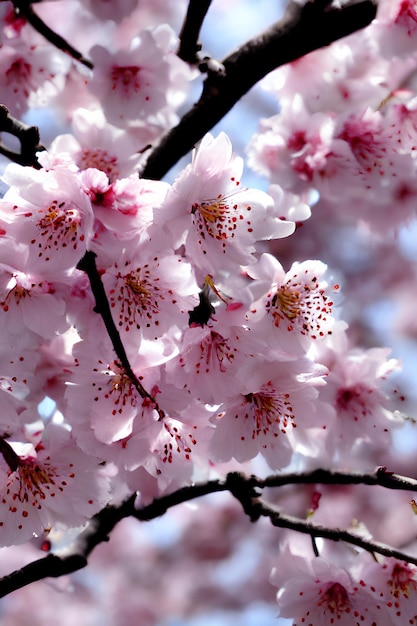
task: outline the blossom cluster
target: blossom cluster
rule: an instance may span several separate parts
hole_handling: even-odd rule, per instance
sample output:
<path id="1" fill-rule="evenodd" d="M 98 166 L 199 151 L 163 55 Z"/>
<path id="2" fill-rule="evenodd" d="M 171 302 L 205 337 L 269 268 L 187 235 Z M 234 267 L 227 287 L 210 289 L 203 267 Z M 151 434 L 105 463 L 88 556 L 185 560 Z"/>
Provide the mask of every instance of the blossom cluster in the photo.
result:
<path id="1" fill-rule="evenodd" d="M 92 69 L 76 63 L 41 37 L 7 2 L 2 3 L 2 45 L 0 52 L 2 98 L 12 114 L 20 116 L 33 107 L 49 107 L 61 131 L 38 156 L 39 169 L 10 162 L 1 177 L 7 190 L 0 201 L 0 498 L 0 546 L 20 544 L 58 529 L 82 526 L 107 504 L 115 504 L 134 491 L 142 504 L 196 481 L 259 462 L 270 469 L 327 467 L 371 470 L 389 449 L 393 430 L 400 425 L 401 396 L 388 378 L 401 367 L 388 348 L 356 345 L 343 315 L 343 284 L 316 254 L 306 258 L 296 241 L 318 212 L 345 214 L 382 234 L 414 217 L 417 131 L 416 96 L 411 85 L 417 62 L 409 43 L 417 37 L 417 18 L 411 2 L 381 3 L 378 18 L 371 28 L 272 73 L 268 88 L 279 93 L 281 114 L 264 121 L 248 148 L 251 166 L 270 177 L 267 191 L 245 187 L 243 163 L 225 132 L 205 135 L 173 182 L 148 180 L 138 174 L 151 144 L 176 123 L 195 71 L 175 55 L 178 40 L 173 27 L 185 7 L 183 2 L 116 2 L 91 2 L 39 3 L 39 15 L 58 29 L 65 8 L 64 34 L 91 63 Z M 318 557 L 285 536 L 271 580 L 279 589 L 277 598 L 281 614 L 299 624 L 417 624 L 416 567 L 386 558 L 375 564 L 367 553 L 343 553 L 323 549 Z M 97 301 L 88 267 L 98 275 L 106 302 Z M 299 258 L 288 262 L 286 243 L 293 241 Z M 316 520 L 325 508 L 314 499 Z M 109 317 L 117 332 L 108 332 Z"/>

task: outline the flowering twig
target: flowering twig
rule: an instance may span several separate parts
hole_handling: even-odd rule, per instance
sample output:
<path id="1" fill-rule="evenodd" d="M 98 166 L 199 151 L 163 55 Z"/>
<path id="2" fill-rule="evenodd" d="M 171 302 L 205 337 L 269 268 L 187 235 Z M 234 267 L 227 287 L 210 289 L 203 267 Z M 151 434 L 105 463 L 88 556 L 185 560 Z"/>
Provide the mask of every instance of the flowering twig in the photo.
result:
<path id="1" fill-rule="evenodd" d="M 321 537 L 334 541 L 343 541 L 367 551 L 398 559 L 417 565 L 417 558 L 379 542 L 367 540 L 356 534 L 342 529 L 319 526 L 299 518 L 282 514 L 260 498 L 259 488 L 274 487 L 297 483 L 354 484 L 379 485 L 392 489 L 416 490 L 417 481 L 388 472 L 382 467 L 371 474 L 352 474 L 318 469 L 309 473 L 272 475 L 263 479 L 253 476 L 246 476 L 237 472 L 229 473 L 224 480 L 212 480 L 180 488 L 174 492 L 158 498 L 148 505 L 139 508 L 135 507 L 135 493 L 119 506 L 107 506 L 90 520 L 87 528 L 80 534 L 71 551 L 63 556 L 52 554 L 31 563 L 0 579 L 0 598 L 27 585 L 47 577 L 59 577 L 81 569 L 88 565 L 88 556 L 97 545 L 108 540 L 109 535 L 118 522 L 127 517 L 133 517 L 140 521 L 148 521 L 162 516 L 172 507 L 212 493 L 228 491 L 240 502 L 245 513 L 254 523 L 261 517 L 268 517 L 274 526 L 289 529 L 309 535 L 313 538 Z"/>
<path id="2" fill-rule="evenodd" d="M 89 69 L 93 69 L 93 64 L 90 60 L 86 58 L 68 42 L 62 37 L 48 26 L 34 11 L 29 0 L 12 0 L 16 15 L 24 17 L 28 23 L 49 42 L 57 48 L 70 56 L 70 57 L 79 62 Z"/>
<path id="3" fill-rule="evenodd" d="M 0 133 L 7 133 L 16 137 L 20 142 L 21 148 L 19 153 L 10 149 L 0 140 L 0 153 L 13 161 L 22 165 L 31 166 L 37 169 L 41 167 L 36 157 L 36 153 L 46 149 L 40 143 L 39 129 L 35 126 L 29 126 L 11 116 L 6 106 L 0 104 Z"/>
<path id="4" fill-rule="evenodd" d="M 96 303 L 95 310 L 102 318 L 116 354 L 127 375 L 142 398 L 148 400 L 158 413 L 160 419 L 163 419 L 164 413 L 155 400 L 146 390 L 133 372 L 122 341 L 119 333 L 112 317 L 110 307 L 101 277 L 97 269 L 95 261 L 96 256 L 95 252 L 87 251 L 84 256 L 77 265 L 77 268 L 85 272 L 89 278 L 90 284 Z"/>
<path id="5" fill-rule="evenodd" d="M 283 19 L 273 25 L 267 30 L 247 42 L 221 62 L 224 72 L 208 71 L 200 99 L 182 119 L 178 125 L 166 134 L 151 153 L 141 173 L 143 178 L 160 179 L 224 116 L 245 93 L 267 74 L 278 67 L 295 60 L 314 50 L 321 48 L 368 25 L 376 16 L 376 0 L 363 0 L 343 5 L 341 9 L 324 7 L 323 2 L 311 1 L 302 6 L 290 1 Z"/>

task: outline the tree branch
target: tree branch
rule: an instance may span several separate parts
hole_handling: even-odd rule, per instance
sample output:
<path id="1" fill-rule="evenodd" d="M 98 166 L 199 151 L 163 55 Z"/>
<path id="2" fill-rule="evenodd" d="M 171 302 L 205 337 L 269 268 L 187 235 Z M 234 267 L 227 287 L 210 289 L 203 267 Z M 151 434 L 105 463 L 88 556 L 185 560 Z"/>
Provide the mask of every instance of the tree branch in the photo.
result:
<path id="1" fill-rule="evenodd" d="M 399 475 L 392 472 L 388 471 L 386 467 L 378 467 L 372 474 L 360 473 L 341 472 L 322 469 L 317 469 L 313 471 L 289 474 L 272 475 L 264 479 L 252 478 L 254 486 L 261 488 L 268 487 L 277 487 L 292 484 L 318 484 L 351 485 L 360 484 L 372 486 L 377 485 L 390 489 L 417 492 L 417 480 Z"/>
<path id="2" fill-rule="evenodd" d="M 376 15 L 376 0 L 362 0 L 345 5 L 340 9 L 329 9 L 328 2 L 313 0 L 302 6 L 290 1 L 283 19 L 256 37 L 250 40 L 223 60 L 224 73 L 209 70 L 200 99 L 181 120 L 178 125 L 166 134 L 150 155 L 141 173 L 142 178 L 160 179 L 218 122 L 219 122 L 241 97 L 262 78 L 274 69 L 297 59 L 312 51 L 316 50 L 369 25 Z"/>
<path id="3" fill-rule="evenodd" d="M 31 583 L 49 577 L 59 577 L 81 569 L 88 565 L 88 556 L 96 546 L 109 540 L 109 535 L 118 522 L 127 517 L 133 517 L 140 521 L 148 521 L 163 516 L 170 508 L 212 493 L 228 491 L 240 502 L 245 513 L 254 523 L 261 517 L 268 517 L 274 526 L 293 530 L 304 534 L 308 534 L 313 538 L 320 537 L 335 541 L 342 541 L 361 548 L 371 553 L 376 553 L 408 562 L 417 565 L 417 558 L 378 542 L 366 540 L 360 536 L 342 529 L 334 529 L 315 525 L 302 519 L 282 514 L 260 498 L 259 489 L 295 484 L 307 484 L 318 483 L 340 485 L 355 484 L 380 485 L 387 488 L 417 491 L 417 480 L 387 472 L 386 468 L 379 468 L 371 474 L 360 474 L 330 471 L 321 469 L 299 474 L 295 473 L 269 476 L 263 479 L 253 476 L 248 477 L 237 472 L 229 473 L 224 480 L 212 480 L 184 487 L 156 499 L 148 505 L 135 508 L 135 493 L 119 506 L 107 506 L 91 519 L 87 527 L 77 538 L 71 553 L 62 556 L 52 554 L 31 563 L 0 579 L 0 598 Z"/>
<path id="4" fill-rule="evenodd" d="M 31 166 L 37 169 L 41 168 L 36 156 L 37 152 L 45 150 L 44 146 L 40 142 L 39 128 L 35 126 L 29 126 L 11 116 L 6 106 L 0 104 L 0 135 L 4 132 L 15 136 L 20 142 L 21 148 L 20 152 L 13 151 L 6 147 L 2 141 L 0 141 L 0 153 L 15 162 L 25 166 Z"/>
<path id="5" fill-rule="evenodd" d="M 188 9 L 179 36 L 180 43 L 177 54 L 181 59 L 191 64 L 199 63 L 198 53 L 201 49 L 201 45 L 198 40 L 200 32 L 204 19 L 211 4 L 211 0 L 189 0 Z"/>
<path id="6" fill-rule="evenodd" d="M 321 537 L 333 541 L 342 541 L 358 547 L 368 552 L 380 554 L 380 555 L 393 558 L 417 565 L 417 557 L 405 553 L 380 542 L 367 540 L 361 536 L 339 528 L 329 528 L 315 525 L 293 516 L 283 515 L 278 511 L 258 499 L 256 510 L 259 515 L 270 519 L 272 525 L 281 528 L 285 528 L 309 535 L 313 538 Z"/>

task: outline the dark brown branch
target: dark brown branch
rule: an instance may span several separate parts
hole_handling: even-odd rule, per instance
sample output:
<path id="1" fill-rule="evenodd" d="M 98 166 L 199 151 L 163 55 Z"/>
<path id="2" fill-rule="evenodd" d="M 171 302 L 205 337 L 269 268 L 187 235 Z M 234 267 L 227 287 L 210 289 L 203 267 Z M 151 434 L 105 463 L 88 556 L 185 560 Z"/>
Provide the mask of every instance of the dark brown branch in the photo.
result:
<path id="1" fill-rule="evenodd" d="M 87 566 L 88 562 L 87 558 L 96 546 L 109 540 L 109 535 L 117 523 L 125 517 L 134 514 L 134 495 L 118 507 L 107 507 L 93 517 L 85 531 L 79 535 L 73 549 L 72 553 L 64 556 L 60 556 L 56 554 L 50 554 L 19 569 L 0 579 L 0 598 L 5 596 L 14 591 L 30 584 L 48 577 L 57 578 L 76 571 Z"/>
<path id="2" fill-rule="evenodd" d="M 338 528 L 329 528 L 315 525 L 293 516 L 283 515 L 273 508 L 259 500 L 256 507 L 257 513 L 261 516 L 269 518 L 272 524 L 277 527 L 293 530 L 300 533 L 307 534 L 315 538 L 319 537 L 338 542 L 342 541 L 361 548 L 367 552 L 374 553 L 393 558 L 417 565 L 417 557 L 405 553 L 380 542 L 367 540 L 357 534 Z"/>
<path id="3" fill-rule="evenodd" d="M 200 32 L 204 19 L 211 4 L 211 0 L 189 0 L 188 10 L 179 36 L 180 43 L 177 54 L 180 58 L 189 63 L 196 64 L 200 61 L 198 55 L 201 49 L 201 45 L 198 40 Z"/>
<path id="4" fill-rule="evenodd" d="M 0 598 L 33 582 L 49 577 L 57 577 L 65 575 L 87 566 L 89 555 L 98 544 L 108 541 L 111 532 L 118 522 L 127 517 L 134 517 L 141 521 L 148 521 L 162 516 L 172 507 L 212 493 L 228 491 L 241 503 L 244 511 L 253 522 L 262 517 L 268 517 L 274 526 L 290 529 L 305 534 L 309 534 L 312 538 L 321 537 L 334 541 L 344 541 L 373 553 L 395 558 L 417 565 L 417 558 L 411 556 L 378 542 L 364 540 L 362 537 L 341 529 L 332 529 L 315 525 L 295 517 L 284 515 L 260 499 L 259 489 L 266 487 L 275 487 L 298 483 L 309 484 L 319 482 L 327 484 L 354 484 L 379 485 L 392 489 L 417 490 L 417 481 L 388 472 L 382 467 L 371 474 L 352 474 L 318 469 L 309 473 L 274 475 L 261 479 L 254 476 L 247 477 L 239 473 L 229 473 L 225 480 L 213 480 L 184 487 L 172 493 L 155 499 L 151 504 L 135 509 L 135 494 L 118 506 L 108 506 L 93 517 L 85 531 L 80 534 L 73 548 L 72 553 L 62 557 L 56 554 L 51 554 L 28 565 L 0 579 Z"/>
<path id="5" fill-rule="evenodd" d="M 79 62 L 89 69 L 93 69 L 93 64 L 90 60 L 86 58 L 68 42 L 62 37 L 48 26 L 34 11 L 29 0 L 12 0 L 14 6 L 15 12 L 17 16 L 23 16 L 32 27 L 54 46 L 75 60 Z"/>
<path id="6" fill-rule="evenodd" d="M 31 166 L 37 169 L 41 168 L 36 156 L 37 152 L 45 150 L 44 146 L 40 144 L 39 128 L 35 126 L 29 126 L 11 116 L 8 110 L 4 105 L 0 105 L 0 133 L 8 133 L 16 137 L 20 142 L 21 148 L 20 152 L 13 151 L 6 147 L 2 141 L 0 141 L 0 153 L 15 162 L 25 166 Z"/>
<path id="7" fill-rule="evenodd" d="M 253 477 L 253 485 L 260 488 L 269 487 L 277 487 L 292 484 L 321 484 L 344 485 L 356 485 L 360 484 L 372 486 L 377 485 L 390 489 L 417 492 L 417 480 L 390 472 L 384 467 L 378 467 L 373 474 L 359 473 L 340 472 L 322 469 L 317 469 L 311 472 L 304 472 L 284 475 L 273 475 L 261 480 Z"/>
<path id="8" fill-rule="evenodd" d="M 107 297 L 101 277 L 97 269 L 95 260 L 96 256 L 95 252 L 87 251 L 84 256 L 77 265 L 77 269 L 84 271 L 87 275 L 89 279 L 91 288 L 96 302 L 95 310 L 102 318 L 116 354 L 127 375 L 142 398 L 149 400 L 158 413 L 160 419 L 164 418 L 164 414 L 153 397 L 148 393 L 132 370 L 131 366 L 118 330 L 114 322 Z"/>
<path id="9" fill-rule="evenodd" d="M 290 2 L 283 19 L 264 32 L 249 41 L 222 61 L 225 72 L 209 72 L 200 99 L 188 113 L 183 117 L 178 125 L 165 135 L 150 155 L 141 173 L 144 178 L 161 179 L 179 159 L 190 151 L 199 140 L 220 121 L 241 97 L 262 78 L 274 69 L 297 59 L 308 53 L 325 46 L 366 26 L 373 20 L 376 14 L 376 0 L 362 0 L 345 5 L 340 9 L 329 9 L 326 2 L 314 0 L 303 6 Z"/>

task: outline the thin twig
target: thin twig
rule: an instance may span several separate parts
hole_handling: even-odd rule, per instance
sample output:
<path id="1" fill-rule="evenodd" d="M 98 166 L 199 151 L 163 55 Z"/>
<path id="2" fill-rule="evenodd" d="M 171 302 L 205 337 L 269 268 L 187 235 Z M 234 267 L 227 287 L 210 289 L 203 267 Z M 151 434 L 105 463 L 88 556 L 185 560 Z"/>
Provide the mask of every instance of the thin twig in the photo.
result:
<path id="1" fill-rule="evenodd" d="M 68 42 L 62 37 L 48 26 L 34 11 L 29 0 L 12 0 L 16 15 L 23 16 L 32 27 L 48 41 L 57 48 L 75 60 L 79 62 L 89 69 L 93 69 L 93 64 L 90 60 L 86 58 Z"/>
<path id="2" fill-rule="evenodd" d="M 154 398 L 147 391 L 143 386 L 133 371 L 128 358 L 118 330 L 112 316 L 110 307 L 101 277 L 97 269 L 95 260 L 96 254 L 91 251 L 87 251 L 84 256 L 77 265 L 77 268 L 85 272 L 89 278 L 90 284 L 96 303 L 94 311 L 99 314 L 102 318 L 116 354 L 127 375 L 142 398 L 149 400 L 152 406 L 157 412 L 161 420 L 165 415 Z"/>
<path id="3" fill-rule="evenodd" d="M 253 485 L 259 488 L 270 487 L 277 487 L 292 484 L 322 484 L 345 485 L 356 485 L 360 484 L 372 486 L 377 485 L 394 490 L 413 491 L 417 493 L 417 480 L 390 472 L 384 467 L 379 467 L 372 473 L 362 473 L 335 471 L 323 469 L 318 469 L 308 472 L 272 475 L 262 479 L 253 478 Z"/>
<path id="4" fill-rule="evenodd" d="M 260 516 L 269 518 L 273 526 L 293 530 L 300 533 L 307 534 L 315 538 L 319 537 L 338 542 L 342 541 L 363 549 L 371 554 L 376 553 L 388 557 L 393 558 L 417 565 L 417 557 L 407 554 L 381 542 L 366 540 L 361 536 L 339 528 L 329 528 L 315 525 L 293 516 L 284 515 L 268 505 L 258 500 L 256 509 Z"/>

